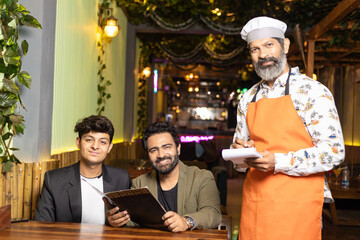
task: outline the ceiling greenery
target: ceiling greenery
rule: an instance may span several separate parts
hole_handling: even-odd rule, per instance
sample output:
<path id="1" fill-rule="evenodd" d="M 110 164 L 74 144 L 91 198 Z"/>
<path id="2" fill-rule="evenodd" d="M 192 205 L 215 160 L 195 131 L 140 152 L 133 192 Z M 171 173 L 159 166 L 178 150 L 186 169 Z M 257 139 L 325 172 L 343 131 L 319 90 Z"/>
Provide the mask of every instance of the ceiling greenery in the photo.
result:
<path id="1" fill-rule="evenodd" d="M 306 32 L 318 23 L 342 1 L 338 0 L 237 0 L 137 0 L 133 1 L 125 0 L 116 0 L 118 5 L 123 8 L 127 15 L 129 22 L 135 25 L 142 24 L 171 31 L 166 34 L 146 34 L 139 36 L 142 42 L 153 42 L 152 49 L 153 55 L 165 58 L 178 65 L 187 65 L 195 62 L 212 66 L 216 65 L 225 69 L 239 64 L 239 59 L 243 59 L 242 65 L 249 62 L 246 46 L 239 36 L 242 26 L 251 18 L 262 15 L 274 17 L 284 21 L 288 24 L 288 34 L 291 39 L 291 29 L 297 24 Z M 341 27 L 335 31 L 329 31 L 327 35 L 329 40 L 317 44 L 317 49 L 326 49 L 332 47 L 343 47 L 358 41 L 360 37 L 359 27 L 360 23 L 360 10 L 355 10 L 337 24 Z M 176 34 L 181 30 L 187 29 L 196 24 L 214 32 L 210 35 L 188 34 Z M 340 31 L 348 28 L 349 24 L 353 24 L 350 31 Z M 238 50 L 236 55 L 231 55 Z"/>
<path id="2" fill-rule="evenodd" d="M 200 22 L 202 17 L 206 17 L 217 24 L 228 25 L 235 27 L 241 27 L 251 18 L 261 15 L 265 15 L 275 17 L 285 21 L 292 26 L 299 23 L 304 27 L 310 27 L 316 24 L 332 10 L 340 1 L 338 0 L 296 0 L 292 1 L 276 0 L 197 0 L 137 0 L 133 1 L 125 0 L 117 0 L 118 5 L 126 9 L 130 22 L 135 25 L 148 23 L 157 25 L 150 17 L 150 13 L 154 12 L 168 23 L 177 24 L 186 22 L 190 19 Z M 212 11 L 217 8 L 220 10 L 216 12 Z"/>

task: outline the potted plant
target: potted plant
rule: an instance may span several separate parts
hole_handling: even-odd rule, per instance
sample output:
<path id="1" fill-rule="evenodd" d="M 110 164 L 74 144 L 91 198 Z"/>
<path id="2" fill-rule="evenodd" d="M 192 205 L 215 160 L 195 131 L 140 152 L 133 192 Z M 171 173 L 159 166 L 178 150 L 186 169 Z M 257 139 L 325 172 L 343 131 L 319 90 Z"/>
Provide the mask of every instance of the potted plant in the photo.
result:
<path id="1" fill-rule="evenodd" d="M 21 59 L 28 51 L 28 44 L 26 40 L 19 40 L 19 28 L 24 25 L 30 27 L 41 28 L 40 24 L 34 17 L 30 15 L 28 10 L 16 0 L 0 0 L 0 90 L 0 164 L 1 174 L 6 175 L 12 171 L 13 163 L 20 163 L 19 159 L 12 152 L 19 149 L 12 147 L 12 138 L 18 133 L 23 134 L 25 128 L 23 116 L 19 114 L 21 108 L 25 109 L 20 97 L 21 92 L 19 87 L 22 85 L 30 89 L 31 79 L 29 73 L 21 69 L 22 63 Z M 0 213 L 0 229 L 5 225 L 9 224 L 11 217 L 9 213 L 11 207 L 0 204 L 0 211 L 7 211 L 7 213 Z M 10 186 L 6 186 L 4 190 L 0 194 L 10 195 L 11 191 Z M 10 205 L 9 197 L 5 196 L 5 205 Z M 5 185 L 9 183 L 5 179 Z"/>

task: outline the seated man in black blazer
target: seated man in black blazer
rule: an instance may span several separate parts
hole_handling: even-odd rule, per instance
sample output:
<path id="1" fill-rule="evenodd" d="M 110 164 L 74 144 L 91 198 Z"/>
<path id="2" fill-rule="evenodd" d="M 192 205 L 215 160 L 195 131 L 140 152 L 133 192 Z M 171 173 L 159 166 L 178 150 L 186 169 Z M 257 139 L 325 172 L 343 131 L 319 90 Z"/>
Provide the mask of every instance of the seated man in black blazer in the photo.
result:
<path id="1" fill-rule="evenodd" d="M 130 188 L 129 176 L 127 170 L 112 167 L 104 165 L 103 162 L 113 146 L 112 140 L 114 133 L 114 129 L 110 120 L 102 116 L 89 116 L 78 122 L 75 127 L 75 132 L 79 132 L 75 142 L 80 150 L 81 159 L 76 164 L 66 167 L 49 171 L 45 173 L 43 188 L 36 208 L 34 220 L 40 221 L 63 222 L 77 222 L 98 224 L 102 224 L 106 223 L 105 212 L 105 206 L 102 197 L 86 182 L 89 182 L 101 191 L 108 192 Z M 125 210 L 120 221 L 120 226 L 126 224 L 130 218 Z"/>

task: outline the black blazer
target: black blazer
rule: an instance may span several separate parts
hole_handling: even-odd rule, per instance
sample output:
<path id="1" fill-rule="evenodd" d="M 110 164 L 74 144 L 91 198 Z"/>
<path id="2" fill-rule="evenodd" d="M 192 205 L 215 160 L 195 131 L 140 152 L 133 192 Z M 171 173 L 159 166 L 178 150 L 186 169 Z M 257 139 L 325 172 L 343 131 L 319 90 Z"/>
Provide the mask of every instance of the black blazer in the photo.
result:
<path id="1" fill-rule="evenodd" d="M 49 171 L 45 173 L 44 182 L 41 195 L 40 194 L 39 199 L 35 213 L 34 220 L 40 221 L 63 222 L 81 222 L 82 206 L 79 162 L 76 164 L 66 167 Z M 104 192 L 108 192 L 125 189 L 130 187 L 129 173 L 124 169 L 111 167 L 103 164 L 102 171 Z"/>

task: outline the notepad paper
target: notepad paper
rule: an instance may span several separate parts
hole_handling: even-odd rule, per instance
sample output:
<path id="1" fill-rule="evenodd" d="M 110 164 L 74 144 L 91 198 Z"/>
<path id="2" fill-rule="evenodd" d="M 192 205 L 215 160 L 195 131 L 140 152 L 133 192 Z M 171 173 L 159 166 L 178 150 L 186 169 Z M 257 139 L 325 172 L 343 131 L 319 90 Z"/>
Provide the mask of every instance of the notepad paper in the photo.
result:
<path id="1" fill-rule="evenodd" d="M 231 161 L 235 164 L 244 164 L 244 160 L 248 158 L 257 158 L 262 157 L 260 153 L 256 151 L 256 148 L 239 148 L 235 149 L 224 149 L 222 152 L 222 158 L 223 156 L 224 160 Z"/>

